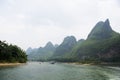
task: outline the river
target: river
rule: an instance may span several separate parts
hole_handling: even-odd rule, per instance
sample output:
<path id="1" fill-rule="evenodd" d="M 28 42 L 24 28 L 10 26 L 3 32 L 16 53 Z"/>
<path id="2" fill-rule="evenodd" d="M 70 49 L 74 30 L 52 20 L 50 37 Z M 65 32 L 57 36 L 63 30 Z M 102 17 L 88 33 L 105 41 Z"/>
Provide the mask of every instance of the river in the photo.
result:
<path id="1" fill-rule="evenodd" d="M 38 62 L 28 62 L 27 64 L 16 66 L 12 66 L 0 67 L 0 80 L 120 80 L 120 67 L 105 66 L 101 66 L 85 65 L 77 65 L 73 64 L 59 63 L 51 64 L 47 62 L 41 63 L 41 64 Z"/>

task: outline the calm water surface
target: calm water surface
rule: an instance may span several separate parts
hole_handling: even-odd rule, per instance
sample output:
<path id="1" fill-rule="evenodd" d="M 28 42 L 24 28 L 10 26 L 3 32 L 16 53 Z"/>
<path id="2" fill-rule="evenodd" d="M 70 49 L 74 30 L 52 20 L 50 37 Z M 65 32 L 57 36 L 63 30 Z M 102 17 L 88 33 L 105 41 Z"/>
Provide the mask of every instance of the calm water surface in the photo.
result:
<path id="1" fill-rule="evenodd" d="M 0 80 L 120 80 L 120 67 L 103 66 L 98 66 L 82 65 L 78 65 L 70 64 L 60 63 L 52 64 L 45 62 L 40 64 L 37 62 L 28 62 L 27 64 L 19 66 L 0 67 Z"/>

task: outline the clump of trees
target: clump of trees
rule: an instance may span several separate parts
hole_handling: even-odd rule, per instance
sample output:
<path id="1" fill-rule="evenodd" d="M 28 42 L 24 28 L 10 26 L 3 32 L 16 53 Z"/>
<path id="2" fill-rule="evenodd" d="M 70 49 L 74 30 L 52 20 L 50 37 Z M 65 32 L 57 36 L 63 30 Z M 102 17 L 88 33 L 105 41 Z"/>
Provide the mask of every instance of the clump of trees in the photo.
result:
<path id="1" fill-rule="evenodd" d="M 11 63 L 16 62 L 25 63 L 27 60 L 27 56 L 24 50 L 23 50 L 19 47 L 18 46 L 6 43 L 6 41 L 1 41 L 0 39 L 0 62 L 4 63 L 5 62 L 13 62 Z"/>

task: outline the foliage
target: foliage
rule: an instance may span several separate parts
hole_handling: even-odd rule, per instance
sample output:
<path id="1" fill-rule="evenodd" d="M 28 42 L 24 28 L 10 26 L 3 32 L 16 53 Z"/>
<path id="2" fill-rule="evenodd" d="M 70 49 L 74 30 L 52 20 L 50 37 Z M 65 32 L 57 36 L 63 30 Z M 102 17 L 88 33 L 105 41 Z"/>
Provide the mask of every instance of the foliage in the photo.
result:
<path id="1" fill-rule="evenodd" d="M 4 41 L 0 41 L 0 62 L 18 62 L 23 63 L 27 61 L 27 57 L 25 51 L 24 51 L 19 47 L 15 45 L 10 44 L 10 45 Z"/>

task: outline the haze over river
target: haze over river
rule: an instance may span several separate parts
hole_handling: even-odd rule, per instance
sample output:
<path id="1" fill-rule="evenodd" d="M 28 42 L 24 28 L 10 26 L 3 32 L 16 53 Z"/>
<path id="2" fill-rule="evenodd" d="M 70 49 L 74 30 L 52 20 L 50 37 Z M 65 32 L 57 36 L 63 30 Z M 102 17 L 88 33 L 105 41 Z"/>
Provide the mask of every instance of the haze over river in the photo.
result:
<path id="1" fill-rule="evenodd" d="M 63 63 L 59 63 L 51 64 L 47 62 L 41 63 L 41 64 L 38 62 L 28 62 L 27 64 L 16 66 L 12 66 L 0 67 L 0 80 L 120 80 L 120 67 L 104 66 L 85 65 L 79 65 Z"/>

